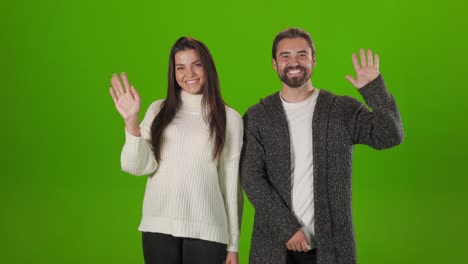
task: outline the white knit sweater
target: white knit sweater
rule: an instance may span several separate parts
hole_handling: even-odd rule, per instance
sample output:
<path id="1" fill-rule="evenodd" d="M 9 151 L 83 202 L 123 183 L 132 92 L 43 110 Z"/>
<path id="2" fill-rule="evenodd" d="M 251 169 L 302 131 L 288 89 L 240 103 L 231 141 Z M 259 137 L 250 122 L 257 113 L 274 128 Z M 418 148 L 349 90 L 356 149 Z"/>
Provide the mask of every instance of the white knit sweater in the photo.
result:
<path id="1" fill-rule="evenodd" d="M 204 121 L 201 103 L 202 95 L 193 95 L 181 90 L 182 105 L 175 117 L 164 131 L 162 141 L 161 152 L 161 161 L 157 164 L 152 149 L 150 132 L 152 123 L 159 110 L 163 100 L 158 100 L 151 104 L 140 126 L 141 130 L 141 137 L 136 137 L 125 131 L 126 139 L 121 156 L 122 170 L 136 176 L 149 175 L 146 187 L 143 205 L 143 214 L 139 230 L 147 232 L 157 232 L 180 237 L 195 238 L 227 244 L 227 251 L 238 251 L 239 234 L 243 200 L 239 179 L 239 162 L 242 145 L 243 129 L 243 122 L 241 116 L 234 110 L 226 105 L 226 141 L 222 153 L 216 160 L 212 159 L 213 142 L 209 138 L 209 125 Z"/>

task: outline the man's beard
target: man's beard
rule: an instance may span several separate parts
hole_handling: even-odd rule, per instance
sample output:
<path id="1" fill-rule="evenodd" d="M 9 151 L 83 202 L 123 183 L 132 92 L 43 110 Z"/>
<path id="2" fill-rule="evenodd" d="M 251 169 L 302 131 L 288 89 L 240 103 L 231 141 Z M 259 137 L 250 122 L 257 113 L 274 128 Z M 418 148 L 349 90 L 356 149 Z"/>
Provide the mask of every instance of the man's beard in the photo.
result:
<path id="1" fill-rule="evenodd" d="M 310 79 L 312 72 L 310 72 L 309 76 L 305 67 L 297 65 L 299 66 L 291 67 L 286 67 L 283 71 L 283 75 L 282 77 L 279 73 L 280 80 L 287 85 L 292 88 L 296 88 L 300 87 Z M 302 72 L 302 76 L 292 77 L 294 78 L 289 78 L 287 74 L 289 70 L 294 70 L 296 69 L 301 70 Z"/>

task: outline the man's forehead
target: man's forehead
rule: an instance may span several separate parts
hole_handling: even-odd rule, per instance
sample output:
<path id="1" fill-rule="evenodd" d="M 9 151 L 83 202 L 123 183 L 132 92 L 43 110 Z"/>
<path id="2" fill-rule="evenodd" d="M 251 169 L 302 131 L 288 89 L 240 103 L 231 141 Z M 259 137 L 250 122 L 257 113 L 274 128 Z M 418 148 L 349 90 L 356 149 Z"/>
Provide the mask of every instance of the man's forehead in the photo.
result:
<path id="1" fill-rule="evenodd" d="M 311 49 L 311 48 L 308 43 L 304 38 L 284 38 L 278 43 L 278 47 L 277 50 L 280 51 L 284 51 L 289 50 L 294 51 L 301 50 L 305 50 L 310 53 Z"/>

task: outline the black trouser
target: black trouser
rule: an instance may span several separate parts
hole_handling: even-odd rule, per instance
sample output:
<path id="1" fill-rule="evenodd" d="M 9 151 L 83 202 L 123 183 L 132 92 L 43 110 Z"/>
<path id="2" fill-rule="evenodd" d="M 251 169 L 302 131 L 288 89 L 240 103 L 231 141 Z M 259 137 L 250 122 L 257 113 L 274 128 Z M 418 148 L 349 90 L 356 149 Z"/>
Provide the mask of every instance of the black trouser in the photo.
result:
<path id="1" fill-rule="evenodd" d="M 226 257 L 226 244 L 197 239 L 176 237 L 160 233 L 142 232 L 142 238 L 143 250 L 145 262 L 147 264 L 222 264 Z"/>
<path id="2" fill-rule="evenodd" d="M 305 252 L 287 251 L 287 264 L 316 264 L 317 262 L 317 251 L 315 247 L 314 249 L 310 250 L 307 252 Z"/>

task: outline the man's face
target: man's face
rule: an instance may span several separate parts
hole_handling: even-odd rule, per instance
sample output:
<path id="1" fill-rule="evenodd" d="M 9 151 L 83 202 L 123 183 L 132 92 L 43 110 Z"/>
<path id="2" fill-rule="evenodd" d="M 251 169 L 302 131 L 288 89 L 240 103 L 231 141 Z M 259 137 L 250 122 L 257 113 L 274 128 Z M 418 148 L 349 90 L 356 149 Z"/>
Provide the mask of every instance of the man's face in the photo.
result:
<path id="1" fill-rule="evenodd" d="M 312 74 L 312 68 L 316 65 L 315 56 L 312 56 L 312 51 L 306 40 L 302 38 L 284 38 L 278 44 L 276 54 L 276 59 L 273 59 L 273 67 L 275 71 L 277 71 L 282 82 L 292 88 L 298 88 L 305 84 L 310 78 Z"/>

